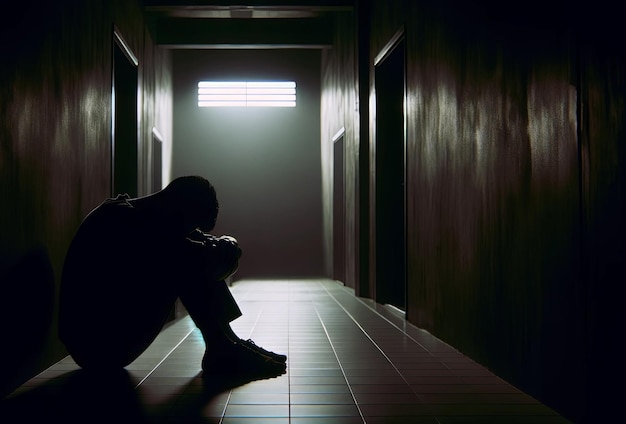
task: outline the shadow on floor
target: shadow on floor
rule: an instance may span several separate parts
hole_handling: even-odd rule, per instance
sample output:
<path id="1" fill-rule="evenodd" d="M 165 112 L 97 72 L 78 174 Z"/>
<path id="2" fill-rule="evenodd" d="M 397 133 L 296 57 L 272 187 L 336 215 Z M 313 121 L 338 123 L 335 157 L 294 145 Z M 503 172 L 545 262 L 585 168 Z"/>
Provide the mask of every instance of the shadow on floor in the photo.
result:
<path id="1" fill-rule="evenodd" d="M 190 385 L 178 387 L 175 393 L 166 401 L 151 405 L 143 402 L 137 389 L 135 379 L 124 369 L 96 372 L 79 369 L 47 381 L 43 384 L 17 392 L 0 402 L 0 422 L 7 423 L 55 422 L 72 423 L 102 422 L 113 423 L 117 421 L 137 424 L 179 422 L 189 423 L 200 422 L 211 422 L 212 418 L 206 415 L 206 406 L 212 403 L 214 399 L 228 391 L 257 379 L 240 377 L 219 377 L 203 378 L 200 373 L 194 381 L 200 381 L 194 388 Z"/>
<path id="2" fill-rule="evenodd" d="M 73 371 L 48 381 L 44 384 L 14 394 L 0 403 L 0 419 L 4 422 L 57 422 L 98 422 L 125 417 L 130 421 L 137 423 L 148 422 L 144 418 L 144 412 L 136 393 L 132 379 L 125 369 L 110 371 L 106 373 L 95 373 L 82 370 Z"/>

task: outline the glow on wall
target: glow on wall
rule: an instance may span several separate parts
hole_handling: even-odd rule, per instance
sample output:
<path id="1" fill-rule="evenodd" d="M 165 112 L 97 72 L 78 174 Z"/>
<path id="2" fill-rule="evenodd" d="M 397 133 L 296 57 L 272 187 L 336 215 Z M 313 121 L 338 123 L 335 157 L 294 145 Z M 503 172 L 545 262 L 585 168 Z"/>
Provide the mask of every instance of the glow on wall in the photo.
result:
<path id="1" fill-rule="evenodd" d="M 292 81 L 200 81 L 198 84 L 198 107 L 296 107 L 296 83 Z"/>

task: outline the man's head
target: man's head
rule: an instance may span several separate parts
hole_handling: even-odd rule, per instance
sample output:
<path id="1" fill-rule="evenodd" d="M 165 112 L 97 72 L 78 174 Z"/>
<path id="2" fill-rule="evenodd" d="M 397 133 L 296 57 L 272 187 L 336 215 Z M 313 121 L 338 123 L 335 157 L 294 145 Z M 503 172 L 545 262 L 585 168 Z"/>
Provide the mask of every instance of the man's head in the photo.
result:
<path id="1" fill-rule="evenodd" d="M 185 221 L 185 227 L 190 231 L 199 228 L 206 232 L 211 231 L 215 225 L 219 209 L 219 205 L 214 186 L 206 179 L 199 176 L 184 176 L 175 179 L 171 182 L 161 191 L 161 195 L 167 199 L 167 202 L 173 205 L 175 209 L 180 211 Z"/>

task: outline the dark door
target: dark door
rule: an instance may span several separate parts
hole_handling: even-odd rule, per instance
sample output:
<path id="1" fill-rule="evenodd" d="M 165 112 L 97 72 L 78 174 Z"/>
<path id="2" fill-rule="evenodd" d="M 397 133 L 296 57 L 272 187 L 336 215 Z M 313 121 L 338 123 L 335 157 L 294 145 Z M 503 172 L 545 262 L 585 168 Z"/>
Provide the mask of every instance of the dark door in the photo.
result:
<path id="1" fill-rule="evenodd" d="M 153 130 L 152 145 L 152 185 L 151 189 L 153 193 L 154 192 L 161 190 L 163 182 L 162 177 L 162 141 L 161 137 L 157 135 L 157 133 Z"/>
<path id="2" fill-rule="evenodd" d="M 137 197 L 138 151 L 138 75 L 137 62 L 120 37 L 116 34 L 114 43 L 113 64 L 113 124 L 112 157 L 113 161 L 112 168 L 112 186 L 114 195 L 126 193 L 133 197 Z"/>
<path id="3" fill-rule="evenodd" d="M 405 54 L 404 41 L 400 41 L 375 67 L 375 96 L 376 100 L 375 131 L 375 238 L 376 300 L 380 303 L 389 303 L 405 311 L 406 305 L 406 242 L 405 219 L 405 138 L 404 109 L 405 87 Z"/>
<path id="4" fill-rule="evenodd" d="M 345 213 L 344 174 L 344 135 L 334 141 L 333 178 L 333 277 L 334 279 L 345 283 Z"/>

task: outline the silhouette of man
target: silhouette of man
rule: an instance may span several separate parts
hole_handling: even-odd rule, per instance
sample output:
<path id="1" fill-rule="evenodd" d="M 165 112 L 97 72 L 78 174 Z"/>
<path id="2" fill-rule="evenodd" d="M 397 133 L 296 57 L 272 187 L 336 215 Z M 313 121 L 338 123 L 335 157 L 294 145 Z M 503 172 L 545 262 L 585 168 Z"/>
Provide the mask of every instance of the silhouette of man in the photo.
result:
<path id="1" fill-rule="evenodd" d="M 242 315 L 224 280 L 236 271 L 241 251 L 235 239 L 229 236 L 216 237 L 208 233 L 215 227 L 219 207 L 215 189 L 204 177 L 186 176 L 175 179 L 164 189 L 151 195 L 137 198 L 121 195 L 104 201 L 84 219 L 73 239 L 65 259 L 60 292 L 59 336 L 78 365 L 86 369 L 103 369 L 124 367 L 133 361 L 154 341 L 167 319 L 178 296 L 201 333 L 207 346 L 201 365 L 205 375 L 221 373 L 278 375 L 285 372 L 286 356 L 263 349 L 250 340 L 242 340 L 231 329 L 230 322 Z"/>

